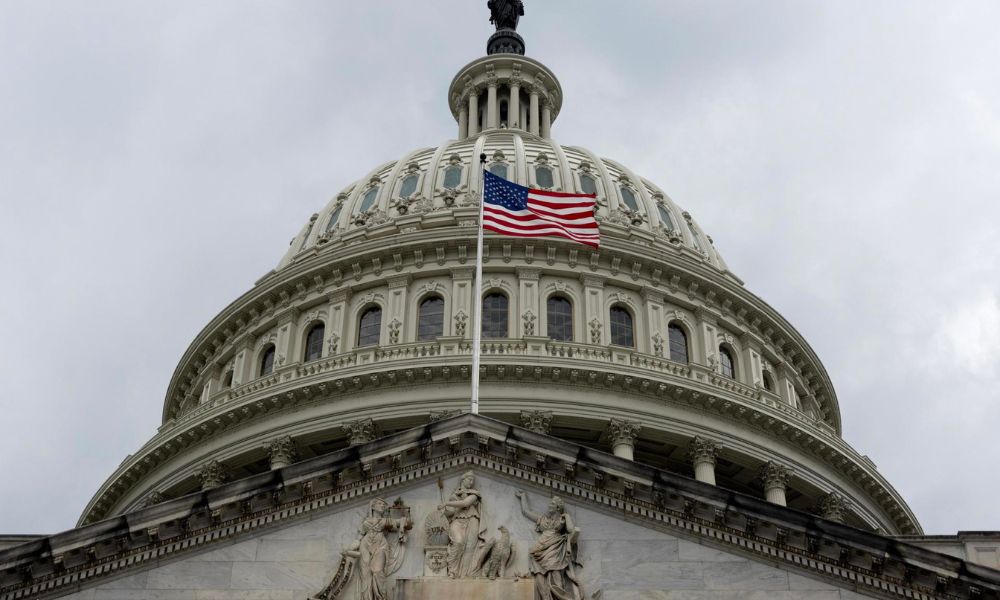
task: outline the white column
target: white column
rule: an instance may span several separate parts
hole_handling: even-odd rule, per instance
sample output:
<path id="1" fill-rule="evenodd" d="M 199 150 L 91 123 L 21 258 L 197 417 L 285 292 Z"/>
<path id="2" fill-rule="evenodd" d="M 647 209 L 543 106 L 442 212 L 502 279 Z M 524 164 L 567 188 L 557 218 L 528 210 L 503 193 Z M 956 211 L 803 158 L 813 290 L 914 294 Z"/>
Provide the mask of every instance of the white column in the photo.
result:
<path id="1" fill-rule="evenodd" d="M 530 109 L 529 132 L 535 135 L 540 135 L 539 93 L 534 86 L 529 89 L 530 97 Z"/>
<path id="2" fill-rule="evenodd" d="M 458 139 L 464 139 L 468 137 L 468 123 L 469 125 L 468 114 L 469 114 L 467 105 L 464 102 L 459 111 L 459 130 Z"/>
<path id="3" fill-rule="evenodd" d="M 478 116 L 479 110 L 478 103 L 479 105 L 478 93 L 475 89 L 471 89 L 468 98 L 468 137 L 476 136 L 479 132 Z"/>
<path id="4" fill-rule="evenodd" d="M 611 419 L 608 428 L 608 434 L 612 444 L 612 450 L 614 455 L 629 460 L 634 460 L 634 447 L 638 434 L 642 427 L 638 422 L 619 419 Z"/>
<path id="5" fill-rule="evenodd" d="M 695 476 L 696 480 L 713 485 L 716 485 L 715 470 L 716 460 L 717 454 L 720 448 L 719 444 L 697 435 L 693 440 L 688 452 L 694 468 Z"/>
<path id="6" fill-rule="evenodd" d="M 510 93 L 508 105 L 508 127 L 524 129 L 524 123 L 520 121 L 521 110 L 520 99 L 520 81 L 512 79 L 510 83 Z"/>
<path id="7" fill-rule="evenodd" d="M 490 129 L 494 129 L 498 127 L 498 120 L 499 108 L 497 94 L 497 82 L 495 76 L 488 81 L 487 96 L 487 107 L 486 128 Z"/>
<path id="8" fill-rule="evenodd" d="M 769 461 L 760 469 L 760 477 L 764 484 L 765 498 L 769 502 L 783 506 L 786 506 L 786 493 L 787 481 L 789 473 L 787 468 L 774 462 Z"/>
<path id="9" fill-rule="evenodd" d="M 541 121 L 541 127 L 540 134 L 542 138 L 549 139 L 551 136 L 551 110 L 550 103 L 547 99 L 542 102 Z"/>

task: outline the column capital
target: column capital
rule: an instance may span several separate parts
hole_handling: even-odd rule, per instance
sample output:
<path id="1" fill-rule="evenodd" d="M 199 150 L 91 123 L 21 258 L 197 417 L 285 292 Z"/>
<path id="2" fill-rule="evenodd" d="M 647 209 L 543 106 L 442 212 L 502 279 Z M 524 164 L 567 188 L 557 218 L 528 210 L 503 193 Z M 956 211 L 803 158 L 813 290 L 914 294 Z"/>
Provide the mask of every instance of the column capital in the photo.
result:
<path id="1" fill-rule="evenodd" d="M 297 450 L 291 437 L 286 435 L 269 441 L 263 447 L 269 457 L 272 469 L 280 468 L 292 464 L 297 456 Z"/>
<path id="2" fill-rule="evenodd" d="M 536 410 L 522 410 L 520 416 L 523 427 L 534 432 L 549 435 L 551 428 L 551 422 L 553 415 L 552 411 Z"/>
<path id="3" fill-rule="evenodd" d="M 342 424 L 342 428 L 349 438 L 349 445 L 354 446 L 372 441 L 377 438 L 377 429 L 372 418 L 366 418 L 347 422 Z"/>
<path id="4" fill-rule="evenodd" d="M 845 513 L 849 510 L 850 504 L 842 495 L 835 493 L 830 493 L 821 497 L 816 506 L 816 513 L 821 517 L 839 523 L 843 523 L 845 518 Z"/>
<path id="5" fill-rule="evenodd" d="M 352 292 L 350 287 L 346 287 L 329 293 L 328 298 L 330 302 L 337 303 L 345 302 L 349 300 L 351 296 Z"/>
<path id="6" fill-rule="evenodd" d="M 765 491 L 773 489 L 785 490 L 787 487 L 787 481 L 790 473 L 788 468 L 772 461 L 769 461 L 760 468 L 759 477 L 763 482 Z"/>
<path id="7" fill-rule="evenodd" d="M 519 279 L 524 280 L 537 281 L 539 278 L 541 273 L 541 269 L 535 268 L 519 267 L 516 269 L 516 273 Z"/>
<path id="8" fill-rule="evenodd" d="M 201 484 L 203 490 L 220 486 L 225 482 L 227 477 L 225 469 L 222 464 L 215 460 L 211 460 L 203 465 L 196 473 L 196 477 Z"/>
<path id="9" fill-rule="evenodd" d="M 137 508 L 142 509 L 159 504 L 167 500 L 168 498 L 158 490 L 154 490 L 147 494 Z"/>
<path id="10" fill-rule="evenodd" d="M 440 421 L 454 417 L 462 414 L 462 410 L 458 409 L 450 409 L 452 410 L 431 411 L 429 417 L 429 422 L 433 423 L 434 422 Z"/>
<path id="11" fill-rule="evenodd" d="M 399 275 L 388 278 L 387 283 L 389 289 L 395 289 L 405 287 L 409 284 L 413 277 L 409 274 L 404 275 Z"/>
<path id="12" fill-rule="evenodd" d="M 709 439 L 699 436 L 695 436 L 692 440 L 687 453 L 692 464 L 709 463 L 715 466 L 718 453 L 723 446 Z"/>
<path id="13" fill-rule="evenodd" d="M 606 280 L 604 277 L 598 275 L 582 274 L 581 273 L 580 278 L 581 283 L 586 287 L 603 288 Z"/>
<path id="14" fill-rule="evenodd" d="M 635 442 L 642 427 L 641 423 L 635 421 L 613 418 L 609 421 L 608 428 L 608 434 L 614 445 L 625 445 L 634 446 Z"/>

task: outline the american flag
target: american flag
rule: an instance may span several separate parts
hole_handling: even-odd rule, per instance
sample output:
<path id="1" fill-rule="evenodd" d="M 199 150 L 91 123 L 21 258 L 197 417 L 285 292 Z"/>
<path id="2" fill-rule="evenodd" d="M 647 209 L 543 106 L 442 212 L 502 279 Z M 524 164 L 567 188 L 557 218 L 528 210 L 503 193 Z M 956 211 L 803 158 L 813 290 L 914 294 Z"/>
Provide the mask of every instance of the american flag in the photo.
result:
<path id="1" fill-rule="evenodd" d="M 594 247 L 599 247 L 600 236 L 594 213 L 596 194 L 573 194 L 528 188 L 511 182 L 488 171 L 484 171 L 484 183 L 483 228 L 506 235 L 526 237 L 560 236 Z"/>

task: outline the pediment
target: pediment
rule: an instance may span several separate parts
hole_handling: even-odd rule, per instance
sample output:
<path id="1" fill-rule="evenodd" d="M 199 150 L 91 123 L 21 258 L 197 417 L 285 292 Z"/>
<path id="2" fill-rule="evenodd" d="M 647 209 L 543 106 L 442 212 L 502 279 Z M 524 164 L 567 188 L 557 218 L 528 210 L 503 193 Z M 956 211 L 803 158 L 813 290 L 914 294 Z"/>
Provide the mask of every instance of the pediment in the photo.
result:
<path id="1" fill-rule="evenodd" d="M 514 555 L 503 581 L 485 589 L 531 584 L 529 550 L 540 535 L 534 521 L 523 516 L 515 490 L 525 490 L 530 510 L 541 514 L 554 494 L 564 499 L 567 513 L 579 529 L 579 575 L 586 598 L 657 598 L 669 591 L 788 594 L 795 596 L 842 597 L 850 590 L 872 596 L 980 598 L 999 597 L 1000 573 L 992 570 L 735 493 L 483 417 L 462 415 L 161 504 L 0 552 L 0 599 L 67 596 L 81 598 L 242 598 L 246 597 L 305 598 L 317 595 L 338 576 L 344 550 L 350 548 L 376 497 L 397 505 L 393 519 L 407 513 L 413 523 L 393 582 L 448 578 L 439 561 L 427 553 L 442 542 L 427 539 L 424 525 L 455 489 L 462 473 L 473 471 L 482 503 L 479 518 L 485 538 L 499 539 L 498 526 L 506 526 Z M 357 574 L 343 585 L 338 598 L 357 598 Z"/>

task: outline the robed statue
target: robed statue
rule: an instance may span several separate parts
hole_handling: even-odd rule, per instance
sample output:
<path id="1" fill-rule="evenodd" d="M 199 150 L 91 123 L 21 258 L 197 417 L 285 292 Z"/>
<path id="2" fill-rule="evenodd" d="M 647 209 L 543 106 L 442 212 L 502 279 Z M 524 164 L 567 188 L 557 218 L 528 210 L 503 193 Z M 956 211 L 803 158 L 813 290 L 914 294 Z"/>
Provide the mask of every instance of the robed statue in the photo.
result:
<path id="1" fill-rule="evenodd" d="M 503 29 L 516 30 L 520 16 L 524 16 L 524 8 L 522 0 L 488 0 L 487 5 L 491 12 L 490 22 L 493 23 L 498 31 Z"/>
<path id="2" fill-rule="evenodd" d="M 539 536 L 529 551 L 530 572 L 535 582 L 535 600 L 583 600 L 584 594 L 579 575 L 578 543 L 580 532 L 567 512 L 562 499 L 556 495 L 551 498 L 548 511 L 541 514 L 532 513 L 528 506 L 526 494 L 519 489 L 515 494 L 520 501 L 522 514 L 535 523 L 535 529 Z"/>

